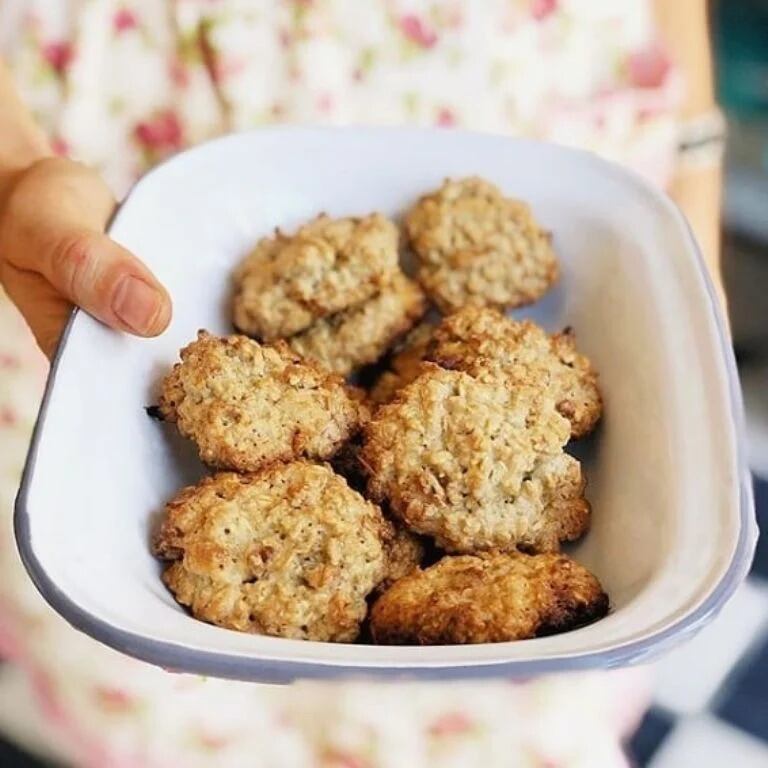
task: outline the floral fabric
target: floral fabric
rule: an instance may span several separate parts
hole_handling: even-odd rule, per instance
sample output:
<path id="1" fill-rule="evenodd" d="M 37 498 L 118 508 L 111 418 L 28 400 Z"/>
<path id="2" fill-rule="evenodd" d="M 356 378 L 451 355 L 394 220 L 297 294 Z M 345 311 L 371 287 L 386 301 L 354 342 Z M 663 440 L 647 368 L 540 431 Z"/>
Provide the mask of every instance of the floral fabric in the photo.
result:
<path id="1" fill-rule="evenodd" d="M 648 3 L 638 0 L 29 0 L 0 0 L 0 44 L 24 97 L 51 136 L 55 149 L 99 167 L 119 197 L 148 167 L 181 148 L 223 132 L 279 122 L 451 125 L 542 138 L 590 149 L 627 164 L 662 184 L 669 178 L 674 155 L 674 109 L 680 86 L 674 68 L 653 33 Z M 512 766 L 544 768 L 612 768 L 625 765 L 619 742 L 647 694 L 643 672 L 579 674 L 512 685 L 506 682 L 433 685 L 309 684 L 278 688 L 171 674 L 120 655 L 75 632 L 42 602 L 23 571 L 12 538 L 12 505 L 46 370 L 19 316 L 0 293 L 0 651 L 24 667 L 46 718 L 57 727 L 63 751 L 71 765 L 148 768 L 174 766 L 365 768 L 412 766 Z"/>
<path id="2" fill-rule="evenodd" d="M 299 0 L 0 0 L 0 29 L 5 29 L 5 50 L 26 100 L 53 135 L 56 147 L 99 167 L 120 195 L 141 172 L 171 152 L 221 132 L 280 122 L 397 124 L 410 123 L 451 126 L 537 137 L 587 148 L 626 163 L 662 183 L 669 176 L 674 150 L 674 107 L 680 89 L 673 66 L 653 34 L 647 1 L 637 0 Z"/>

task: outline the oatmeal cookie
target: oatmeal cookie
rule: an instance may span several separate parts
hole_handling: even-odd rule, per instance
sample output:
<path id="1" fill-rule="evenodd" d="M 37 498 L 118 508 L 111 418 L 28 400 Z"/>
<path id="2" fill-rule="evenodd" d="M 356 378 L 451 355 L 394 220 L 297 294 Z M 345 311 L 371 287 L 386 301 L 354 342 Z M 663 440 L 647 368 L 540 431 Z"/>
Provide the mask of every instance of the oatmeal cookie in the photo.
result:
<path id="1" fill-rule="evenodd" d="M 419 262 L 418 277 L 426 291 L 442 311 L 449 312 L 466 305 L 491 306 L 502 308 L 516 307 L 537 301 L 558 278 L 558 262 L 552 249 L 550 235 L 539 227 L 527 204 L 504 196 L 493 184 L 476 177 L 458 180 L 446 180 L 438 190 L 421 198 L 406 215 L 405 226 L 410 244 Z"/>
<path id="2" fill-rule="evenodd" d="M 588 570 L 565 555 L 547 554 L 539 555 L 484 553 L 479 555 L 447 556 L 428 569 L 416 572 L 400 580 L 377 600 L 371 612 L 371 630 L 375 643 L 400 645 L 411 644 L 429 645 L 478 643 L 511 641 L 567 631 L 600 619 L 607 613 L 609 601 L 599 582 Z"/>
<path id="3" fill-rule="evenodd" d="M 368 475 L 368 490 L 374 501 L 388 500 L 391 510 L 410 530 L 433 537 L 438 545 L 451 553 L 496 549 L 511 550 L 516 548 L 535 552 L 558 551 L 560 542 L 577 538 L 588 528 L 589 505 L 583 496 L 584 484 L 579 463 L 561 449 L 570 436 L 570 423 L 557 412 L 552 401 L 535 386 L 519 386 L 511 389 L 500 383 L 479 380 L 463 372 L 446 370 L 426 362 L 418 378 L 398 393 L 394 402 L 380 407 L 365 428 L 361 463 Z"/>
<path id="4" fill-rule="evenodd" d="M 275 465 L 255 474 L 219 473 L 181 491 L 166 507 L 166 516 L 154 541 L 156 555 L 172 562 L 163 575 L 164 582 L 182 605 L 188 606 L 195 617 L 229 629 L 296 639 L 344 642 L 355 641 L 367 610 L 366 597 L 385 575 L 387 559 L 381 540 L 387 525 L 379 509 L 350 488 L 326 466 L 301 461 Z"/>
<path id="5" fill-rule="evenodd" d="M 262 239 L 236 271 L 233 310 L 234 325 L 240 331 L 264 341 L 272 341 L 299 333 L 319 319 L 353 306 L 373 296 L 389 283 L 398 266 L 398 233 L 395 225 L 382 215 L 376 213 L 365 217 L 335 219 L 322 215 L 302 227 L 291 237 L 277 231 L 273 237 Z"/>
<path id="6" fill-rule="evenodd" d="M 393 275 L 392 282 L 373 297 L 351 308 L 317 321 L 305 331 L 290 338 L 287 343 L 297 353 L 306 359 L 316 362 L 326 368 L 345 376 L 361 366 L 377 361 L 399 337 L 407 332 L 426 311 L 426 300 L 420 286 L 399 271 Z"/>
<path id="7" fill-rule="evenodd" d="M 554 401 L 558 411 L 571 422 L 572 437 L 581 437 L 592 431 L 601 415 L 602 404 L 597 382 L 597 375 L 588 359 L 576 351 L 574 337 L 570 329 L 551 336 L 531 321 L 516 321 L 491 308 L 466 307 L 456 313 L 445 318 L 435 330 L 424 357 L 446 368 L 461 370 L 479 377 L 500 377 L 512 385 L 523 383 L 543 386 Z"/>
<path id="8" fill-rule="evenodd" d="M 331 457 L 359 428 L 368 415 L 368 409 L 356 391 L 346 385 L 341 377 L 304 362 L 282 343 L 273 347 L 260 344 L 243 336 L 217 337 L 201 331 L 197 339 L 181 351 L 181 360 L 164 380 L 158 409 L 163 419 L 176 423 L 180 433 L 196 442 L 201 460 L 214 468 L 253 471 L 275 461 L 301 458 L 325 459 Z"/>
<path id="9" fill-rule="evenodd" d="M 405 339 L 400 348 L 395 351 L 389 362 L 389 370 L 384 371 L 374 385 L 369 393 L 371 401 L 378 404 L 388 402 L 392 400 L 397 391 L 401 389 L 415 379 L 418 375 L 434 330 L 434 325 L 423 323 L 414 328 Z"/>
<path id="10" fill-rule="evenodd" d="M 420 539 L 397 522 L 388 522 L 391 527 L 385 542 L 386 566 L 385 578 L 376 588 L 376 593 L 381 593 L 387 590 L 397 581 L 415 571 L 423 564 L 425 557 L 425 547 Z"/>

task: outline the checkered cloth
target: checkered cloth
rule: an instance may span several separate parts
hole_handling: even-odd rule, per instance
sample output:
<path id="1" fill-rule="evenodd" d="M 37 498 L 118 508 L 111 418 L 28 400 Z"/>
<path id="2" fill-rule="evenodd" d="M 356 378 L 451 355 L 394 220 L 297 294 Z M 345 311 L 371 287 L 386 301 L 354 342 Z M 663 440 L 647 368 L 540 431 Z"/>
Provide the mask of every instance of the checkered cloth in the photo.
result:
<path id="1" fill-rule="evenodd" d="M 654 705 L 648 713 L 628 748 L 637 767 L 653 768 L 768 768 L 768 539 L 759 540 L 755 560 L 750 577 L 716 619 L 692 641 L 663 659 L 657 668 L 657 692 Z M 768 482 L 757 478 L 754 482 L 758 522 L 761 530 L 768 530 Z"/>

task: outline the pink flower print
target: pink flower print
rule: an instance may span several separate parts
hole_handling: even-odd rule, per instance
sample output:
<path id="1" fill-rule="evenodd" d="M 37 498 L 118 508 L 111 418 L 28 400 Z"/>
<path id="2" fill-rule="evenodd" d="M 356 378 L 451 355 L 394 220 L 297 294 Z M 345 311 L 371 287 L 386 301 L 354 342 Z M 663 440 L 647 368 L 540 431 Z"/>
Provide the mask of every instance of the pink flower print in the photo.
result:
<path id="1" fill-rule="evenodd" d="M 653 43 L 645 48 L 634 52 L 628 58 L 628 75 L 631 85 L 640 88 L 657 88 L 663 84 L 671 68 L 671 63 L 669 57 L 663 47 L 657 43 Z"/>
<path id="2" fill-rule="evenodd" d="M 0 409 L 0 428 L 10 428 L 16 425 L 18 420 L 17 414 L 8 406 L 2 406 Z"/>
<path id="3" fill-rule="evenodd" d="M 120 34 L 120 33 L 134 29 L 138 27 L 138 20 L 135 14 L 130 10 L 126 8 L 121 8 L 113 15 L 113 27 L 116 33 Z"/>
<path id="4" fill-rule="evenodd" d="M 531 5 L 531 15 L 539 22 L 556 11 L 558 4 L 558 0 L 532 0 Z"/>
<path id="5" fill-rule="evenodd" d="M 443 127 L 450 127 L 456 125 L 456 117 L 454 112 L 445 106 L 438 111 L 436 119 L 436 125 Z"/>
<path id="6" fill-rule="evenodd" d="M 69 144 L 60 136 L 56 135 L 51 138 L 51 148 L 56 156 L 68 156 L 70 149 Z"/>
<path id="7" fill-rule="evenodd" d="M 0 608 L 6 616 L 3 621 L 0 621 L 0 660 L 15 660 L 19 658 L 23 650 L 15 629 L 11 627 L 10 610 L 9 606 L 2 604 Z"/>
<path id="8" fill-rule="evenodd" d="M 123 689 L 109 686 L 97 686 L 93 692 L 100 707 L 109 712 L 119 714 L 131 711 L 135 708 L 136 700 L 133 695 Z"/>
<path id="9" fill-rule="evenodd" d="M 173 57 L 168 64 L 168 70 L 170 78 L 173 84 L 182 89 L 186 88 L 189 84 L 189 74 L 187 69 L 184 64 L 180 59 Z"/>
<path id="10" fill-rule="evenodd" d="M 201 729 L 196 733 L 197 741 L 204 750 L 211 752 L 216 752 L 222 750 L 231 742 L 231 738 L 223 735 L 218 735 Z"/>
<path id="11" fill-rule="evenodd" d="M 211 71 L 214 82 L 219 83 L 225 82 L 245 70 L 246 64 L 244 59 L 231 56 L 226 57 L 212 50 L 212 62 Z"/>
<path id="12" fill-rule="evenodd" d="M 422 19 L 414 15 L 405 15 L 400 18 L 399 26 L 404 36 L 420 47 L 427 49 L 432 48 L 437 42 L 437 34 L 425 24 Z"/>
<path id="13" fill-rule="evenodd" d="M 66 712 L 59 702 L 56 687 L 53 678 L 43 670 L 38 668 L 31 668 L 30 671 L 31 684 L 43 713 L 55 723 L 63 725 L 66 721 Z"/>
<path id="14" fill-rule="evenodd" d="M 72 60 L 74 55 L 74 50 L 72 44 L 68 41 L 47 42 L 43 47 L 42 52 L 43 58 L 56 73 L 60 76 L 64 75 Z"/>
<path id="15" fill-rule="evenodd" d="M 334 105 L 334 100 L 332 95 L 328 93 L 322 93 L 317 100 L 317 108 L 320 113 L 324 115 L 328 115 L 333 111 Z"/>
<path id="16" fill-rule="evenodd" d="M 153 152 L 169 152 L 179 149 L 182 143 L 182 130 L 181 125 L 175 113 L 170 110 L 162 110 L 147 120 L 137 123 L 134 129 L 134 135 L 137 141 L 146 149 Z"/>
<path id="17" fill-rule="evenodd" d="M 21 362 L 19 357 L 10 353 L 0 352 L 0 369 L 9 370 L 17 369 L 21 367 Z"/>
<path id="18" fill-rule="evenodd" d="M 293 713 L 289 709 L 279 710 L 275 717 L 275 720 L 279 727 L 284 728 L 290 728 L 295 727 L 295 721 L 296 719 Z"/>
<path id="19" fill-rule="evenodd" d="M 301 68 L 297 62 L 292 62 L 288 65 L 287 74 L 288 78 L 291 83 L 297 83 L 301 82 L 303 75 Z"/>
<path id="20" fill-rule="evenodd" d="M 332 749 L 324 752 L 322 764 L 323 768 L 367 768 L 368 764 L 363 757 L 355 755 L 349 752 Z"/>
<path id="21" fill-rule="evenodd" d="M 457 711 L 446 713 L 433 722 L 428 728 L 429 734 L 436 737 L 442 737 L 450 735 L 460 735 L 472 730 L 474 726 L 473 722 L 466 713 Z"/>
<path id="22" fill-rule="evenodd" d="M 637 114 L 637 118 L 640 123 L 643 123 L 651 121 L 659 117 L 664 111 L 659 107 L 639 107 Z"/>
<path id="23" fill-rule="evenodd" d="M 461 28 L 465 25 L 465 20 L 462 6 L 460 2 L 454 2 L 449 4 L 444 4 L 433 9 L 432 18 L 435 24 L 439 27 L 451 30 L 456 30 Z"/>

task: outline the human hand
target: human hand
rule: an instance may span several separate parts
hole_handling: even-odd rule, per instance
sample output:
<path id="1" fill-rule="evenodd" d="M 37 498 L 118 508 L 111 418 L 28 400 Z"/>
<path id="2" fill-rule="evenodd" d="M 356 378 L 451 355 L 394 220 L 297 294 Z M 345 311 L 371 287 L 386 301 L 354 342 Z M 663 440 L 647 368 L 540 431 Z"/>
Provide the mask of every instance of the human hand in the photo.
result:
<path id="1" fill-rule="evenodd" d="M 116 203 L 101 177 L 87 167 L 66 159 L 47 157 L 6 179 L 0 178 L 0 281 L 29 324 L 39 345 L 50 358 L 74 304 L 78 305 L 110 327 L 141 336 L 156 336 L 167 327 L 171 316 L 171 301 L 167 292 L 152 274 L 134 255 L 107 237 L 103 232 Z"/>

